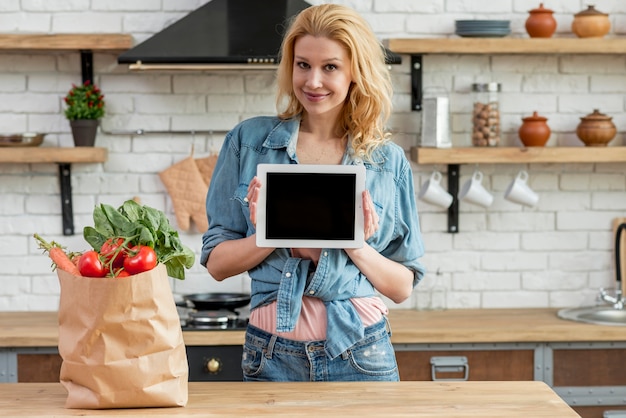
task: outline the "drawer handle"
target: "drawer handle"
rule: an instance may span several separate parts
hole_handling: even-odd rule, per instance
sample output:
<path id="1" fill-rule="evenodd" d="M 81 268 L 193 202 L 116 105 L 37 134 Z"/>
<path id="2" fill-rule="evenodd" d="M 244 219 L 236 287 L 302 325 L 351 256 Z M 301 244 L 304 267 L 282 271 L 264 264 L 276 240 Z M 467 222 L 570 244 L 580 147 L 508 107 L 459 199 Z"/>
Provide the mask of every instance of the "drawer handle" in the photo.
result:
<path id="1" fill-rule="evenodd" d="M 431 371 L 432 381 L 467 381 L 469 376 L 469 365 L 466 356 L 452 356 L 450 357 L 431 357 L 430 364 L 431 362 Z M 449 373 L 458 373 L 463 371 L 464 375 L 463 378 L 455 378 L 437 377 L 442 374 Z"/>

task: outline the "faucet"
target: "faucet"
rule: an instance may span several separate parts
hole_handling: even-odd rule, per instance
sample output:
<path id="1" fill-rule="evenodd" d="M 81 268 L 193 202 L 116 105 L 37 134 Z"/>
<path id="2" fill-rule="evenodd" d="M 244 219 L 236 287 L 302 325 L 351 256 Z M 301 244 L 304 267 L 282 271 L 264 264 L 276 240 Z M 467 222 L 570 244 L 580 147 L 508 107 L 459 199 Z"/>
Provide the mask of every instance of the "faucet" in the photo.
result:
<path id="1" fill-rule="evenodd" d="M 621 223 L 617 228 L 616 232 L 615 251 L 616 279 L 616 287 L 615 296 L 611 296 L 605 289 L 601 288 L 599 298 L 602 301 L 612 304 L 614 309 L 623 310 L 626 301 L 623 295 L 622 289 L 621 268 L 621 236 L 624 230 L 626 230 L 626 223 Z"/>

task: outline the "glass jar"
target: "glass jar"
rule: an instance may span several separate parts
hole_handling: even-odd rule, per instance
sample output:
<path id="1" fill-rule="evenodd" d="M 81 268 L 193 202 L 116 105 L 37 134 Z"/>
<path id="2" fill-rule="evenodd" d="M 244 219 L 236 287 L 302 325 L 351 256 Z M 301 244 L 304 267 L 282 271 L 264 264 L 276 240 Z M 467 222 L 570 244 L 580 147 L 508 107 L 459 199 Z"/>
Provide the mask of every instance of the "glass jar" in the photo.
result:
<path id="1" fill-rule="evenodd" d="M 489 83 L 478 83 L 472 84 L 473 107 L 472 120 L 472 144 L 475 146 L 497 146 L 500 141 L 500 122 L 499 99 L 499 93 L 501 90 L 501 84 L 493 82 Z"/>

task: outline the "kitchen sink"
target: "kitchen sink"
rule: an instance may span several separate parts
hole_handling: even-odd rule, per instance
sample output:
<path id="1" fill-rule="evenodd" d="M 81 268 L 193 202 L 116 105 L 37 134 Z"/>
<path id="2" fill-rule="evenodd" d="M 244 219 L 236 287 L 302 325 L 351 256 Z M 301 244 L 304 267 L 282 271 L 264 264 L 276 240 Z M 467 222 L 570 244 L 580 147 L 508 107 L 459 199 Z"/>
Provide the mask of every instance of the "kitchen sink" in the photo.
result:
<path id="1" fill-rule="evenodd" d="M 590 307 L 568 308 L 559 310 L 557 314 L 559 318 L 576 321 L 600 325 L 622 326 L 626 326 L 626 309 L 619 309 L 609 306 L 598 306 L 596 307 Z"/>

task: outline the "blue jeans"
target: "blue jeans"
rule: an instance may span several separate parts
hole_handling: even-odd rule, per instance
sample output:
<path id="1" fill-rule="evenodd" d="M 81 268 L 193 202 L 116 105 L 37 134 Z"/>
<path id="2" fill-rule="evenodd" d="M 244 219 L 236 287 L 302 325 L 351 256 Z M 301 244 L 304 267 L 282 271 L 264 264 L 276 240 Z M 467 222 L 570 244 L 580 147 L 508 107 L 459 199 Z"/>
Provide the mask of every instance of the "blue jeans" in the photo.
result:
<path id="1" fill-rule="evenodd" d="M 334 359 L 329 359 L 324 350 L 324 341 L 296 341 L 276 336 L 248 324 L 243 350 L 242 365 L 244 381 L 399 381 L 399 377 L 394 350 L 390 338 L 391 333 L 386 317 L 380 322 L 365 328 L 365 337 Z"/>

